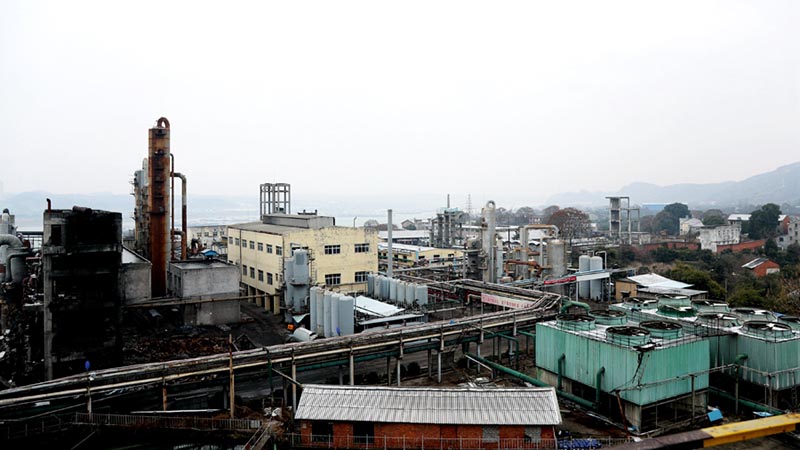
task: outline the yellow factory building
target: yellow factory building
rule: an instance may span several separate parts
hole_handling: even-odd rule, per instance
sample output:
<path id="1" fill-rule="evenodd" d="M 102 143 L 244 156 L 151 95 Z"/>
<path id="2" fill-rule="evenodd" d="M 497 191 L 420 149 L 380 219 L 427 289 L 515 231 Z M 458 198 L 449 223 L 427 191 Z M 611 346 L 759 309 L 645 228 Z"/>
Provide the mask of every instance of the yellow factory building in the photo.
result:
<path id="1" fill-rule="evenodd" d="M 309 269 L 312 285 L 324 286 L 333 290 L 344 292 L 366 291 L 367 274 L 378 270 L 378 237 L 376 231 L 370 229 L 335 226 L 334 218 L 309 214 L 271 214 L 265 216 L 261 222 L 242 223 L 228 226 L 228 261 L 240 266 L 241 282 L 247 296 L 256 296 L 256 302 L 276 314 L 280 313 L 281 296 L 284 285 L 284 260 L 290 257 L 294 249 L 307 249 L 310 257 Z"/>
<path id="2" fill-rule="evenodd" d="M 395 267 L 410 267 L 423 266 L 431 264 L 452 264 L 453 260 L 463 258 L 463 251 L 450 248 L 446 249 L 414 245 L 394 243 L 392 247 L 393 253 L 393 259 Z M 385 265 L 388 255 L 388 243 L 380 242 L 378 251 L 381 262 Z"/>

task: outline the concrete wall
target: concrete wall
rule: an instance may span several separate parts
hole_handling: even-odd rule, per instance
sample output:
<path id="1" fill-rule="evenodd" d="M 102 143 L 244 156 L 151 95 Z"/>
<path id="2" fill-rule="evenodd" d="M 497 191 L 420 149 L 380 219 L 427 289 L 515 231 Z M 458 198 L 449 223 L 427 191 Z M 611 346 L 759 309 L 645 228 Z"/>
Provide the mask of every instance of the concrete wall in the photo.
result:
<path id="1" fill-rule="evenodd" d="M 701 245 L 701 249 L 709 249 L 716 253 L 718 245 L 738 244 L 740 242 L 741 228 L 742 227 L 738 224 L 705 228 L 699 228 L 699 238 Z"/>
<path id="2" fill-rule="evenodd" d="M 129 263 L 121 265 L 120 278 L 120 293 L 123 303 L 127 305 L 139 303 L 149 300 L 151 296 L 151 265 L 148 261 L 138 263 Z"/>
<path id="3" fill-rule="evenodd" d="M 239 270 L 236 266 L 218 262 L 208 264 L 204 261 L 172 263 L 169 266 L 170 278 L 172 282 L 171 289 L 175 295 L 181 298 L 197 298 L 230 297 L 238 296 L 239 288 Z M 174 277 L 180 278 L 173 281 Z"/>

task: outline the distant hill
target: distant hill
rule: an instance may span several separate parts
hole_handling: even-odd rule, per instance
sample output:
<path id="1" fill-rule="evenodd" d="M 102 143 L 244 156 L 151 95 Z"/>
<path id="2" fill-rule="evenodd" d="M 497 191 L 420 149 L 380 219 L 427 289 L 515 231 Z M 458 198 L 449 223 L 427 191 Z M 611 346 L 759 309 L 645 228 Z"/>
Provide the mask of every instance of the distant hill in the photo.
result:
<path id="1" fill-rule="evenodd" d="M 598 206 L 607 204 L 606 196 L 622 195 L 631 197 L 633 203 L 664 203 L 681 202 L 688 203 L 693 208 L 703 206 L 730 207 L 740 205 L 759 205 L 770 202 L 778 204 L 788 203 L 792 205 L 800 205 L 800 162 L 780 167 L 773 171 L 753 176 L 741 181 L 704 184 L 679 184 L 664 186 L 641 182 L 632 183 L 614 192 L 590 192 L 586 191 L 557 194 L 548 199 L 548 204 L 584 206 Z"/>

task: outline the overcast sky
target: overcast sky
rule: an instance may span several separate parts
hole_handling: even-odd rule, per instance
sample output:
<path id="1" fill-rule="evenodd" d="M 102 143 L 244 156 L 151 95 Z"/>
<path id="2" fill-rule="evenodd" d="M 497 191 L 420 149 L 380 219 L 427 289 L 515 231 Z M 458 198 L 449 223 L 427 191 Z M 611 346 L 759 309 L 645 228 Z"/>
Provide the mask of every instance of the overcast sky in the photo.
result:
<path id="1" fill-rule="evenodd" d="M 616 189 L 635 180 L 660 184 L 738 180 L 800 159 L 800 7 L 796 1 L 646 2 L 376 2 L 219 2 L 15 1 L 0 1 L 0 178 L 6 193 L 41 190 L 64 193 L 129 192 L 128 180 L 147 152 L 147 131 L 161 115 L 170 118 L 177 170 L 188 175 L 190 192 L 201 194 L 254 195 L 260 182 L 285 181 L 304 192 L 334 194 L 471 193 L 473 198 L 530 196 L 532 204 L 561 191 Z"/>

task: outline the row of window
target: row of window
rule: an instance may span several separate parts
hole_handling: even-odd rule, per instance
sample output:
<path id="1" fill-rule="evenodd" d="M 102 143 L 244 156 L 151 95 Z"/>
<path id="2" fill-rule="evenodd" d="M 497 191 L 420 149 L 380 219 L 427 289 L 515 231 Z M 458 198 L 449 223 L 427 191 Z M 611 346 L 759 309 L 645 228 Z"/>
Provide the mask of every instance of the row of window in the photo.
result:
<path id="1" fill-rule="evenodd" d="M 341 273 L 336 273 L 334 274 L 325 274 L 325 282 L 326 286 L 333 286 L 341 284 Z M 368 273 L 367 271 L 359 271 L 354 273 L 355 283 L 361 283 L 366 282 Z"/>
<path id="2" fill-rule="evenodd" d="M 324 245 L 324 254 L 329 255 L 341 254 L 341 245 L 337 244 L 331 245 Z M 369 247 L 370 249 L 369 243 L 359 243 L 354 245 L 354 249 L 355 253 L 365 253 L 369 252 Z"/>
<path id="3" fill-rule="evenodd" d="M 256 279 L 256 271 L 257 273 L 257 279 L 260 283 L 265 281 L 265 276 L 264 278 L 265 272 L 262 270 L 257 270 L 253 267 L 249 267 L 243 264 L 242 269 L 242 275 L 246 277 L 249 273 L 249 278 Z M 274 280 L 273 273 L 266 273 L 266 284 L 272 285 Z"/>
<path id="4" fill-rule="evenodd" d="M 234 242 L 234 246 L 240 246 L 243 248 L 256 249 L 256 248 L 260 251 L 266 251 L 266 253 L 271 254 L 273 253 L 273 244 L 264 244 L 260 242 L 253 241 L 249 241 L 245 239 L 241 240 L 237 238 L 229 237 L 229 244 L 232 240 Z M 274 246 L 274 253 L 279 256 L 283 254 L 283 250 L 282 246 Z"/>

